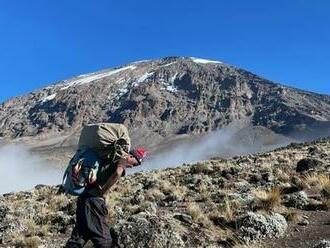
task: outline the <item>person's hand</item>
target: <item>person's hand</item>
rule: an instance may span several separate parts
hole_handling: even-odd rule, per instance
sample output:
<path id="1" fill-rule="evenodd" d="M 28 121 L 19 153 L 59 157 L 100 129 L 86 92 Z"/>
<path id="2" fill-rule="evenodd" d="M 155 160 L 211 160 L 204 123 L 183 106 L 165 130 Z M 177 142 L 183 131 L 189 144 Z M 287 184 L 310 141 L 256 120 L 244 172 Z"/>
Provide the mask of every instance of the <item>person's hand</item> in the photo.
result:
<path id="1" fill-rule="evenodd" d="M 95 183 L 97 178 L 95 173 L 92 169 L 89 173 L 88 178 L 88 183 L 91 184 Z"/>
<path id="2" fill-rule="evenodd" d="M 134 156 L 130 155 L 127 157 L 127 161 L 130 166 L 131 164 L 131 167 L 129 168 L 135 167 L 140 165 L 140 164 Z"/>
<path id="3" fill-rule="evenodd" d="M 129 155 L 125 158 L 120 160 L 119 163 L 121 165 L 125 167 L 126 168 L 132 168 L 139 165 L 139 164 L 135 157 L 131 155 Z"/>
<path id="4" fill-rule="evenodd" d="M 75 184 L 76 183 L 78 182 L 78 179 L 81 168 L 81 164 L 76 164 L 72 169 L 72 176 L 71 174 L 72 180 Z"/>

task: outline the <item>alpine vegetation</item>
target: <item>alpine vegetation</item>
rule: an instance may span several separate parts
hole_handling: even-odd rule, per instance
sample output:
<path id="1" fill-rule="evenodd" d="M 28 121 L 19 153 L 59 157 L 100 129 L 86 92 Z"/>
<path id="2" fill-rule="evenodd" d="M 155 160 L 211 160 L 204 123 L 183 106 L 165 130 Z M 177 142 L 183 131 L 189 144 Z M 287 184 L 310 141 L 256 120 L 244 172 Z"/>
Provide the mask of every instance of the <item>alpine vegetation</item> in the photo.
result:
<path id="1" fill-rule="evenodd" d="M 185 165 L 180 167 L 158 170 L 126 176 L 117 183 L 105 197 L 109 211 L 107 217 L 111 227 L 111 235 L 114 247 L 152 247 L 156 248 L 175 247 L 304 247 L 307 242 L 310 247 L 326 247 L 319 244 L 326 244 L 330 234 L 327 221 L 330 217 L 329 188 L 330 139 L 324 139 L 315 142 L 291 145 L 264 153 L 227 158 L 218 158 Z M 62 247 L 71 233 L 75 218 L 75 198 L 69 195 L 59 194 L 57 186 L 38 186 L 32 190 L 10 194 L 0 197 L 0 240 L 3 245 L 9 247 Z M 296 171 L 298 166 L 306 159 L 320 161 L 313 167 L 308 167 L 303 171 Z"/>

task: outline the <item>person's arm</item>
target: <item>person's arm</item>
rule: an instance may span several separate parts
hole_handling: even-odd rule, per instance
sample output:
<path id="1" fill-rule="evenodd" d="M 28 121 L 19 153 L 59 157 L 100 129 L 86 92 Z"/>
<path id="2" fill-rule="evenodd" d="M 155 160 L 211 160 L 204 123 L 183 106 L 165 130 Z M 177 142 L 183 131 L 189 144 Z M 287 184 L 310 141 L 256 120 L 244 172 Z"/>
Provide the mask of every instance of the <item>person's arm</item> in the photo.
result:
<path id="1" fill-rule="evenodd" d="M 124 168 L 121 166 L 117 166 L 117 168 L 115 172 L 111 175 L 103 186 L 101 190 L 102 194 L 102 195 L 106 194 L 109 190 L 118 180 L 122 175 L 124 171 Z"/>
<path id="2" fill-rule="evenodd" d="M 133 157 L 130 155 L 124 159 L 120 159 L 117 164 L 117 168 L 115 172 L 111 175 L 101 189 L 102 195 L 106 194 L 109 190 L 118 180 L 123 174 L 124 173 L 126 168 L 131 168 L 135 166 L 137 166 L 137 162 L 134 157 Z"/>

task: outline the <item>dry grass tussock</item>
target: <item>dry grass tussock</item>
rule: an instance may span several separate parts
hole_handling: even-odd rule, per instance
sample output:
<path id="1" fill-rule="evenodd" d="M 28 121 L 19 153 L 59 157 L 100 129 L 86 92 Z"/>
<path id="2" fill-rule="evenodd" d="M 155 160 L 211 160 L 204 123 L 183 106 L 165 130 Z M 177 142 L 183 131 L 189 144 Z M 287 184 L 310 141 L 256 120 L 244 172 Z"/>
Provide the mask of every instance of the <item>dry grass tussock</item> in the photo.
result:
<path id="1" fill-rule="evenodd" d="M 152 189 L 148 189 L 145 193 L 145 199 L 151 201 L 158 202 L 164 199 L 165 197 L 164 193 L 157 188 L 150 188 Z"/>
<path id="2" fill-rule="evenodd" d="M 55 194 L 57 195 L 52 195 L 49 200 L 48 203 L 52 211 L 57 211 L 61 209 L 67 205 L 70 201 L 70 199 L 66 196 L 68 195 L 62 194 Z"/>
<path id="3" fill-rule="evenodd" d="M 302 214 L 299 213 L 295 211 L 291 210 L 290 210 L 284 214 L 285 217 L 287 221 L 289 221 L 295 224 L 296 224 L 300 223 L 303 219 L 303 218 Z"/>
<path id="4" fill-rule="evenodd" d="M 114 206 L 118 203 L 120 195 L 118 192 L 114 191 L 106 195 L 106 202 L 109 207 Z"/>
<path id="5" fill-rule="evenodd" d="M 226 199 L 223 205 L 220 205 L 220 212 L 225 218 L 227 222 L 233 221 L 235 219 L 235 215 L 238 213 L 242 206 L 241 205 L 239 201 L 235 200 L 229 201 L 231 200 Z"/>
<path id="6" fill-rule="evenodd" d="M 158 186 L 159 190 L 165 194 L 169 194 L 174 191 L 175 187 L 175 186 L 168 181 L 162 180 L 159 184 Z"/>
<path id="7" fill-rule="evenodd" d="M 237 235 L 234 233 L 232 233 L 232 235 L 230 239 L 231 241 L 230 247 L 233 248 L 250 248 L 265 247 L 263 246 L 258 246 L 258 244 L 256 243 L 248 243 L 248 244 Z"/>
<path id="8" fill-rule="evenodd" d="M 208 174 L 212 172 L 213 172 L 213 170 L 210 163 L 204 162 L 200 162 L 198 163 L 197 163 L 191 166 L 190 171 L 193 174 Z"/>
<path id="9" fill-rule="evenodd" d="M 318 174 L 310 174 L 306 176 L 305 176 L 303 180 L 310 188 L 313 188 L 319 191 L 324 191 L 322 192 L 326 195 L 329 195 L 329 199 L 330 197 L 330 175 Z"/>
<path id="10" fill-rule="evenodd" d="M 262 209 L 268 211 L 270 211 L 281 205 L 281 192 L 279 188 L 275 187 L 276 188 L 272 188 L 270 191 L 260 190 L 254 191 L 254 192 L 256 199 L 256 204 L 257 208 Z"/>
<path id="11" fill-rule="evenodd" d="M 18 248 L 37 248 L 41 246 L 41 240 L 40 238 L 36 236 L 26 237 L 22 235 L 16 234 L 18 235 L 16 235 L 12 237 L 11 245 Z"/>
<path id="12" fill-rule="evenodd" d="M 192 220 L 196 223 L 201 225 L 205 227 L 208 227 L 212 225 L 211 221 L 208 218 L 203 211 L 198 205 L 194 203 L 189 204 L 189 205 L 186 210 L 188 214 L 192 217 Z"/>
<path id="13" fill-rule="evenodd" d="M 47 219 L 47 216 L 44 216 L 45 221 L 42 223 L 38 223 L 32 218 L 23 218 L 21 221 L 22 226 L 24 227 L 24 231 L 20 233 L 26 237 L 38 236 L 41 237 L 46 236 L 49 234 L 49 230 L 50 226 L 49 219 Z M 18 231 L 16 234 L 15 232 L 12 234 L 17 235 L 15 234 L 19 235 Z"/>
<path id="14" fill-rule="evenodd" d="M 281 182 L 286 183 L 290 182 L 290 177 L 287 173 L 280 169 L 276 168 L 273 173 L 274 173 L 274 176 Z"/>
<path id="15" fill-rule="evenodd" d="M 296 185 L 298 188 L 303 189 L 308 189 L 309 187 L 309 186 L 306 181 L 306 180 L 303 179 L 296 176 L 292 176 L 290 180 L 292 184 Z"/>
<path id="16" fill-rule="evenodd" d="M 171 195 L 176 198 L 174 199 L 181 200 L 185 197 L 187 190 L 187 189 L 185 186 L 175 185 L 167 181 L 163 180 L 159 183 L 158 188 L 160 192 L 161 193 L 165 195 Z M 159 197 L 162 197 L 161 194 L 158 194 L 158 198 Z M 157 193 L 157 191 L 155 191 L 152 193 Z M 153 196 L 155 196 L 157 197 L 156 195 Z"/>
<path id="17" fill-rule="evenodd" d="M 325 197 L 322 201 L 322 203 L 325 207 L 326 210 L 330 210 L 330 199 L 325 199 Z"/>
<path id="18" fill-rule="evenodd" d="M 211 193 L 209 189 L 206 185 L 203 184 L 197 188 L 196 189 L 200 196 L 201 197 L 201 201 L 204 201 L 205 202 L 209 200 L 211 195 Z"/>
<path id="19" fill-rule="evenodd" d="M 247 244 L 249 245 L 245 244 L 239 244 L 241 243 L 237 244 L 234 244 L 233 248 L 256 248 L 258 247 L 254 244 Z"/>
<path id="20" fill-rule="evenodd" d="M 226 199 L 223 204 L 215 208 L 211 211 L 209 212 L 208 217 L 214 224 L 219 226 L 222 228 L 228 228 L 227 224 L 231 223 L 235 223 L 234 222 L 242 207 L 241 203 L 239 201 L 235 200 L 231 200 Z"/>

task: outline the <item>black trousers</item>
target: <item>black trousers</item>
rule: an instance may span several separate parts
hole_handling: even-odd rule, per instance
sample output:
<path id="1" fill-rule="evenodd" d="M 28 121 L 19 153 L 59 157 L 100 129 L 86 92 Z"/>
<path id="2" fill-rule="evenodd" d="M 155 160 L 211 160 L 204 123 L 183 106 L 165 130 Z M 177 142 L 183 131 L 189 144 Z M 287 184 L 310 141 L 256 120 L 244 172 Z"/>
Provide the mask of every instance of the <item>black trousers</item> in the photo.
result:
<path id="1" fill-rule="evenodd" d="M 65 247 L 70 248 L 79 248 L 84 246 L 87 241 L 91 240 L 95 247 L 101 248 L 110 247 L 112 242 L 110 231 L 110 227 L 107 221 L 108 210 L 107 210 L 104 199 L 100 197 L 86 197 L 80 196 L 77 201 L 76 220 L 75 226 L 73 230 L 70 238 L 67 242 Z"/>

